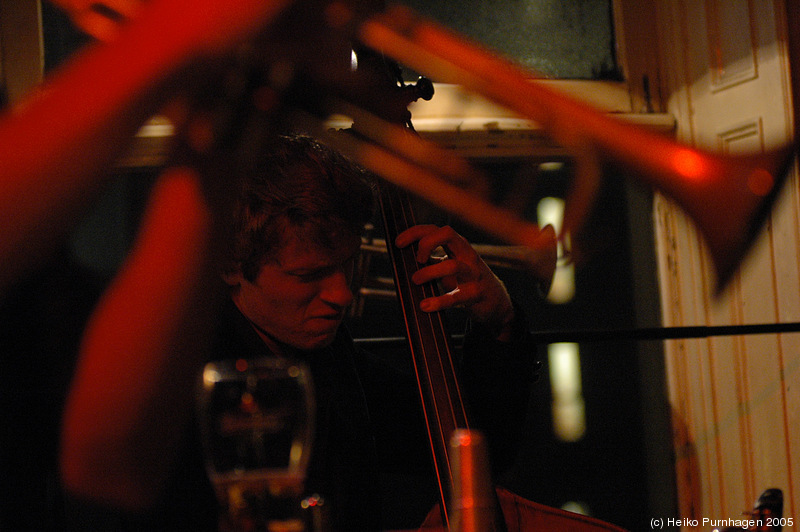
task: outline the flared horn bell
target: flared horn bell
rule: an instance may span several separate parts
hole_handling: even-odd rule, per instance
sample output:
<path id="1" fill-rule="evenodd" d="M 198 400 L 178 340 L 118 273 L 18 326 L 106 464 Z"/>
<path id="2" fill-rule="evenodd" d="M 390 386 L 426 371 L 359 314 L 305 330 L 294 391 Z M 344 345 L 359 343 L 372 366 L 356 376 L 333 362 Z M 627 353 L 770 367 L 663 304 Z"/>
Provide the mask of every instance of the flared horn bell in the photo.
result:
<path id="1" fill-rule="evenodd" d="M 757 235 L 788 175 L 795 153 L 793 144 L 763 153 L 750 155 L 724 155 L 692 148 L 665 136 L 609 115 L 533 80 L 534 75 L 433 22 L 419 17 L 406 8 L 398 7 L 361 25 L 359 37 L 364 43 L 439 81 L 458 84 L 538 123 L 553 140 L 574 154 L 576 162 L 575 184 L 567 202 L 563 231 L 576 230 L 590 209 L 601 178 L 603 163 L 615 164 L 670 197 L 693 219 L 710 251 L 717 275 L 717 295 L 724 288 Z"/>
<path id="2" fill-rule="evenodd" d="M 686 152 L 676 153 L 671 165 L 674 171 L 664 177 L 653 173 L 646 179 L 656 188 L 675 201 L 693 221 L 704 240 L 716 271 L 716 294 L 720 293 L 728 283 L 760 232 L 787 177 L 795 155 L 794 145 L 788 145 L 762 154 L 731 156 L 720 156 L 682 148 Z"/>

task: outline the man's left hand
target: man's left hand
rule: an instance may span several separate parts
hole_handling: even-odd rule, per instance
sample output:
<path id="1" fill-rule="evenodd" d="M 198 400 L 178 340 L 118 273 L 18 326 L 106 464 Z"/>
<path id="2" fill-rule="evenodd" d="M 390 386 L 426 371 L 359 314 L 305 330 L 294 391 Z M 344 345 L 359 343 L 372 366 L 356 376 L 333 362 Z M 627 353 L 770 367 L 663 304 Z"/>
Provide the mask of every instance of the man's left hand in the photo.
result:
<path id="1" fill-rule="evenodd" d="M 402 232 L 395 241 L 396 247 L 403 248 L 417 242 L 416 260 L 421 264 L 427 264 L 412 275 L 412 281 L 417 284 L 421 284 L 432 281 L 439 281 L 446 293 L 439 296 L 424 299 L 420 304 L 421 311 L 433 312 L 455 307 L 463 307 L 469 312 L 471 319 L 488 327 L 495 332 L 497 340 L 510 340 L 515 309 L 504 285 L 484 262 L 468 241 L 449 226 L 417 225 Z M 433 255 L 434 251 L 440 247 L 446 252 L 444 256 Z"/>

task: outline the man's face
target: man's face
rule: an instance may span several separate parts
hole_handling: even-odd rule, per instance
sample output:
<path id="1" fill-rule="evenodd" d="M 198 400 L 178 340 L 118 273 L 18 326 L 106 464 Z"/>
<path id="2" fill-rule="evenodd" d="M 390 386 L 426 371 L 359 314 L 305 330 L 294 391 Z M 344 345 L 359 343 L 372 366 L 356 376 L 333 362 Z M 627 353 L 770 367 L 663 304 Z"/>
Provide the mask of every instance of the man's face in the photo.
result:
<path id="1" fill-rule="evenodd" d="M 353 301 L 351 286 L 354 264 L 360 248 L 360 236 L 349 234 L 336 239 L 336 246 L 333 251 L 308 243 L 298 236 L 297 231 L 289 227 L 285 246 L 277 253 L 277 257 L 263 266 L 252 283 L 239 274 L 230 275 L 227 280 L 232 287 L 232 298 L 242 313 L 264 331 L 281 342 L 300 350 L 311 350 L 326 347 L 332 342 L 345 314 L 346 307 Z"/>

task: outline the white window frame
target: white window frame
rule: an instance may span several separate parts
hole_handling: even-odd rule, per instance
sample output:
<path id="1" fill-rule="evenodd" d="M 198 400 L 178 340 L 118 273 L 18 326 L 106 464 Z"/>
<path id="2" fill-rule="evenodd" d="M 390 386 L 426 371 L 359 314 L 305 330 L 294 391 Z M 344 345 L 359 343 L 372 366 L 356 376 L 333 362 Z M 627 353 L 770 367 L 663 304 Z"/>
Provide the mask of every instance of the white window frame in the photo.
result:
<path id="1" fill-rule="evenodd" d="M 569 96 L 592 104 L 601 111 L 667 133 L 674 131 L 674 117 L 662 112 L 663 106 L 657 84 L 659 78 L 656 60 L 654 21 L 657 7 L 653 3 L 634 0 L 614 0 L 614 19 L 617 48 L 617 59 L 625 80 L 621 82 L 604 81 L 538 80 Z M 415 127 L 423 136 L 446 145 L 460 155 L 470 158 L 563 155 L 563 150 L 549 142 L 546 132 L 534 122 L 518 116 L 482 98 L 467 94 L 458 85 L 436 84 L 434 98 L 429 102 L 419 102 L 410 106 Z M 39 0 L 4 0 L 0 6 L 0 76 L 11 104 L 41 82 L 43 74 L 43 47 L 41 31 L 41 5 Z M 121 166 L 153 166 L 162 161 L 172 129 L 162 117 L 154 117 L 139 132 L 128 154 L 120 162 Z M 635 55 L 626 51 L 636 50 Z"/>

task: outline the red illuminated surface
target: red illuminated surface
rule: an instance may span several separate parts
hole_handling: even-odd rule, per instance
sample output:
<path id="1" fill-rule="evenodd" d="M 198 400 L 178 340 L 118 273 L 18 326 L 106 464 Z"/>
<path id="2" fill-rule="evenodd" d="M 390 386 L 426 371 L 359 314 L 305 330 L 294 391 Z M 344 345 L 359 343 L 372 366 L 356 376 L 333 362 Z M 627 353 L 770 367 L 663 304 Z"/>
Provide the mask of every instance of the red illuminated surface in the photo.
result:
<path id="1" fill-rule="evenodd" d="M 755 194 L 759 196 L 767 196 L 775 184 L 775 179 L 771 173 L 763 169 L 757 169 L 752 172 L 748 178 L 747 183 L 748 189 Z"/>
<path id="2" fill-rule="evenodd" d="M 675 171 L 679 174 L 687 178 L 696 179 L 703 176 L 706 166 L 701 156 L 690 149 L 680 149 L 672 156 L 671 164 Z"/>
<path id="3" fill-rule="evenodd" d="M 202 314 L 201 295 L 205 279 L 210 230 L 210 217 L 197 173 L 187 169 L 175 169 L 162 175 L 155 189 L 139 236 L 127 263 L 104 296 L 89 324 L 81 351 L 81 359 L 65 415 L 62 465 L 65 481 L 75 491 L 103 500 L 115 500 L 126 507 L 138 507 L 150 504 L 153 490 L 137 491 L 139 487 L 159 482 L 167 467 L 170 447 L 177 445 L 176 434 L 170 428 L 182 418 L 191 406 L 191 395 L 182 391 L 192 388 L 195 375 L 189 368 L 201 367 L 204 356 L 197 346 L 198 315 Z"/>

